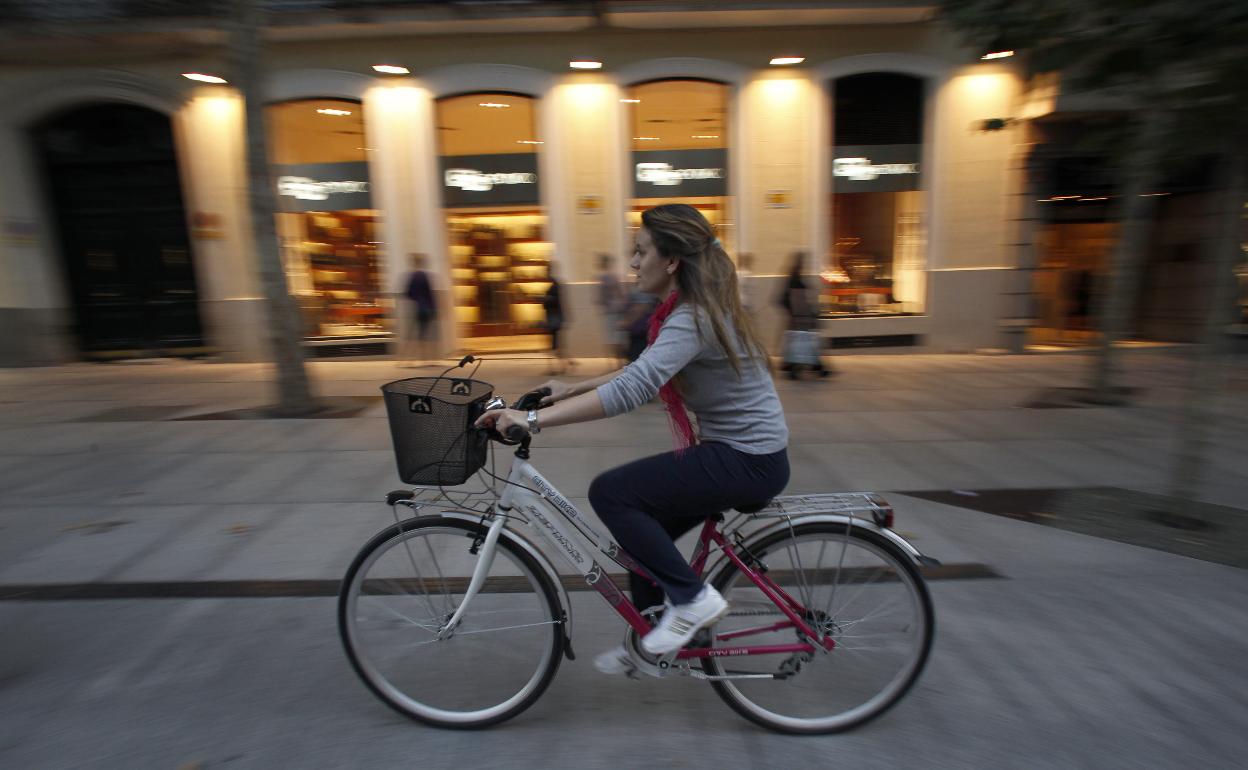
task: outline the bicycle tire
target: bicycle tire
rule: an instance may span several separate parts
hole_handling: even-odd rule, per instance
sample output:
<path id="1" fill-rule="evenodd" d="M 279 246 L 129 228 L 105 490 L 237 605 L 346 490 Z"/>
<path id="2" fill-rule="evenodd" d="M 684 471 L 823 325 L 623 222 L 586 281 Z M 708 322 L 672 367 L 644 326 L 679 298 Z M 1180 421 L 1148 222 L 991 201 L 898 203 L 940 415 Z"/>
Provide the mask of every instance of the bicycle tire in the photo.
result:
<path id="1" fill-rule="evenodd" d="M 791 563 L 801 558 L 803 542 L 841 543 L 843 551 L 831 585 L 856 586 L 837 614 L 835 588 L 829 590 L 828 609 L 822 621 L 839 643 L 830 652 L 819 652 L 786 680 L 725 680 L 709 682 L 717 693 L 735 712 L 755 723 L 775 731 L 794 734 L 828 734 L 852 729 L 885 713 L 909 691 L 922 672 L 931 649 L 935 621 L 929 592 L 918 569 L 903 551 L 880 535 L 835 522 L 816 522 L 787 527 L 746 542 L 743 549 L 768 566 L 768 575 L 797 599 L 804 590 L 815 598 L 824 572 L 819 565 L 811 576 L 809 559 L 794 569 Z M 872 658 L 862 650 L 870 648 L 873 625 L 868 624 L 879 611 L 849 607 L 872 586 L 887 586 L 895 582 L 903 591 L 891 591 L 885 598 L 904 594 L 910 603 L 909 616 L 887 622 L 901 628 L 893 637 L 908 643 L 908 649 L 883 686 L 861 702 L 833 707 L 832 713 L 796 715 L 780 713 L 799 709 L 796 694 L 809 692 L 812 701 L 857 700 L 852 685 L 870 673 Z M 714 634 L 732 630 L 736 623 L 755 628 L 759 621 L 734 620 L 734 616 L 749 617 L 770 612 L 779 621 L 785 617 L 731 562 L 725 562 L 710 582 L 729 599 L 731 611 L 713 630 Z M 724 662 L 731 660 L 734 666 L 745 664 L 756 673 L 776 672 L 775 656 L 704 657 L 701 668 L 712 676 L 725 674 Z M 797 641 L 796 628 L 774 632 L 766 644 Z M 862 606 L 884 594 L 884 590 L 872 590 Z M 744 638 L 732 640 L 731 645 L 764 643 Z M 788 560 L 775 556 L 782 550 L 789 554 Z M 856 612 L 870 612 L 855 620 Z M 912 631 L 906 629 L 907 622 L 915 626 Z M 884 627 L 883 618 L 873 622 Z M 762 705 L 764 699 L 777 705 Z M 880 564 L 871 565 L 872 555 Z"/>
<path id="2" fill-rule="evenodd" d="M 354 671 L 375 696 L 405 716 L 438 727 L 456 729 L 483 728 L 514 717 L 532 705 L 549 686 L 563 658 L 564 614 L 554 584 L 535 559 L 504 537 L 499 538 L 487 582 L 450 638 L 436 641 L 433 634 L 458 606 L 476 557 L 468 552 L 472 544 L 484 539 L 487 528 L 475 522 L 434 516 L 409 519 L 381 530 L 357 554 L 344 577 L 339 593 L 338 618 L 341 641 Z M 444 576 L 435 545 L 450 564 L 459 558 L 459 576 Z M 518 617 L 530 621 L 513 626 L 477 628 L 487 614 L 495 625 Z M 412 555 L 411 542 L 423 539 L 423 571 Z M 379 649 L 381 641 L 400 643 L 397 655 Z M 518 662 L 521 631 L 529 663 Z M 430 556 L 439 575 L 425 576 Z M 414 579 L 405 574 L 409 562 L 418 576 Z M 502 632 L 510 632 L 502 644 L 490 644 L 491 639 L 502 639 Z M 467 655 L 468 660 L 447 660 L 455 655 Z M 386 572 L 404 572 L 404 577 L 386 576 Z M 410 654 L 417 646 L 424 654 Z"/>

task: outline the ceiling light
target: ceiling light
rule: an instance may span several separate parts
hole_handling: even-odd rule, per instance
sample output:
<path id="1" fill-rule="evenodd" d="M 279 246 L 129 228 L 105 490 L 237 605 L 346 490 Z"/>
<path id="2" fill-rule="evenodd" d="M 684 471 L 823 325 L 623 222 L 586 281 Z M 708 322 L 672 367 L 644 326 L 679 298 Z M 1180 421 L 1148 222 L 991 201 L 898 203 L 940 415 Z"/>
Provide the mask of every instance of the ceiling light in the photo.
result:
<path id="1" fill-rule="evenodd" d="M 542 141 L 532 140 L 517 140 L 517 143 L 529 145 L 540 145 L 545 143 Z"/>
<path id="2" fill-rule="evenodd" d="M 351 115 L 352 111 L 330 108 L 319 108 L 315 111 L 320 114 L 335 116 L 344 116 Z"/>
<path id="3" fill-rule="evenodd" d="M 1005 51 L 992 52 L 981 56 L 981 60 L 990 60 L 1011 57 L 1016 53 L 1012 50 L 1007 50 Z"/>
<path id="4" fill-rule="evenodd" d="M 511 106 L 510 104 L 493 102 L 478 103 L 480 104 L 478 106 L 486 108 L 508 108 Z"/>
<path id="5" fill-rule="evenodd" d="M 217 76 L 197 73 L 183 73 L 182 76 L 189 79 L 206 83 L 223 84 L 228 83 L 225 79 Z"/>
<path id="6" fill-rule="evenodd" d="M 640 136 L 632 138 L 636 141 L 659 141 L 660 139 L 659 137 L 645 136 Z"/>
<path id="7" fill-rule="evenodd" d="M 717 139 L 721 137 L 718 135 L 710 135 L 705 134 L 701 135 L 692 135 L 691 138 L 700 139 Z"/>
<path id="8" fill-rule="evenodd" d="M 569 61 L 569 67 L 574 69 L 593 70 L 602 68 L 602 63 L 596 60 L 584 58 Z"/>
<path id="9" fill-rule="evenodd" d="M 397 65 L 393 65 L 379 64 L 372 67 L 376 72 L 387 74 L 409 74 L 410 70 L 405 67 Z"/>
<path id="10" fill-rule="evenodd" d="M 634 104 L 642 102 L 640 99 L 628 98 L 623 98 L 619 100 L 622 103 L 627 103 Z"/>
<path id="11" fill-rule="evenodd" d="M 803 63 L 806 59 L 803 57 L 796 57 L 791 56 L 787 57 L 775 57 L 770 60 L 770 64 L 774 66 L 793 65 Z"/>

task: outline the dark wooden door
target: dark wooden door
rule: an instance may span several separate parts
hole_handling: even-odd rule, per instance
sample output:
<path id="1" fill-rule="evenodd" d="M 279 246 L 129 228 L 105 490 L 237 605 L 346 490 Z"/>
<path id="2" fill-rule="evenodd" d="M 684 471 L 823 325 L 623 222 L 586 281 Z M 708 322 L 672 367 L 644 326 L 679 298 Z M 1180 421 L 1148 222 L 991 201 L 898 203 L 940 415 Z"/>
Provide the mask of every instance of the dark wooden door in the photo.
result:
<path id="1" fill-rule="evenodd" d="M 196 354 L 204 351 L 199 314 L 197 287 L 171 127 L 168 117 L 154 111 L 131 105 L 94 105 L 65 112 L 35 128 L 34 137 L 44 166 L 48 191 L 73 303 L 77 336 L 87 357 Z"/>

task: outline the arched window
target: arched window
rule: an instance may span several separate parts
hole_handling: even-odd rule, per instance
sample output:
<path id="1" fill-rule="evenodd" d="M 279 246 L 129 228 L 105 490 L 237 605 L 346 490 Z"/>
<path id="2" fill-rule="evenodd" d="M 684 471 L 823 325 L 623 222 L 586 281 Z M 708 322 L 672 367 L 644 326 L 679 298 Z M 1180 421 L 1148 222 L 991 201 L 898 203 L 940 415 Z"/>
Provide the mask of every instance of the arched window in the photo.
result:
<path id="1" fill-rule="evenodd" d="M 450 268 L 456 317 L 462 337 L 504 337 L 544 332 L 545 315 L 540 301 L 549 287 L 551 245 L 547 238 L 547 219 L 540 202 L 538 155 L 542 142 L 536 131 L 536 98 L 507 92 L 477 92 L 438 99 L 437 124 L 442 192 L 450 238 Z"/>
<path id="2" fill-rule="evenodd" d="M 730 253 L 735 253 L 735 231 L 730 218 L 728 168 L 728 105 L 730 86 L 719 82 L 691 79 L 666 79 L 636 84 L 624 90 L 632 150 L 630 169 L 633 196 L 629 214 L 629 226 L 639 227 L 642 210 L 664 203 L 686 203 L 699 209 L 709 220 Z"/>
<path id="3" fill-rule="evenodd" d="M 391 303 L 381 292 L 378 217 L 372 198 L 361 103 L 342 99 L 301 99 L 267 106 L 266 111 L 270 140 L 270 160 L 278 198 L 277 228 L 289 285 L 304 314 L 306 336 L 311 339 L 366 338 L 390 334 Z"/>
<path id="4" fill-rule="evenodd" d="M 826 315 L 840 316 L 917 314 L 923 312 L 926 260 L 923 173 L 920 162 L 923 139 L 924 81 L 918 77 L 889 73 L 865 73 L 838 78 L 833 84 L 833 151 L 830 211 L 832 250 L 823 269 L 822 304 Z"/>

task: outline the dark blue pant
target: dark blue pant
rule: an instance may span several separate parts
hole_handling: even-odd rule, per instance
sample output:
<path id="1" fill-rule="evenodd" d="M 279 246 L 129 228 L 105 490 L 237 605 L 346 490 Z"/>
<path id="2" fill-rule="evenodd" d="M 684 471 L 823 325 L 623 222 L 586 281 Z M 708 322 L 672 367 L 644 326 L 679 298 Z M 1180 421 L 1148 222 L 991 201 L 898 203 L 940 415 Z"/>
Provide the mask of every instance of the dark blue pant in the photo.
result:
<path id="1" fill-rule="evenodd" d="M 718 512 L 738 506 L 766 502 L 781 492 L 789 480 L 789 466 L 786 449 L 766 456 L 743 453 L 721 443 L 703 443 L 679 453 L 671 452 L 638 460 L 598 475 L 589 488 L 589 499 L 594 510 L 620 544 L 648 570 L 658 584 L 658 590 L 643 578 L 631 577 L 632 598 L 639 610 L 662 602 L 664 592 L 673 604 L 690 603 L 702 589 L 702 583 L 676 547 L 673 541 Z"/>

